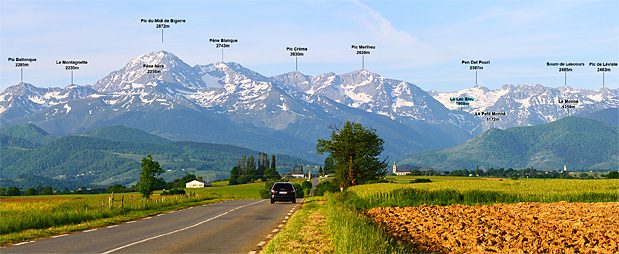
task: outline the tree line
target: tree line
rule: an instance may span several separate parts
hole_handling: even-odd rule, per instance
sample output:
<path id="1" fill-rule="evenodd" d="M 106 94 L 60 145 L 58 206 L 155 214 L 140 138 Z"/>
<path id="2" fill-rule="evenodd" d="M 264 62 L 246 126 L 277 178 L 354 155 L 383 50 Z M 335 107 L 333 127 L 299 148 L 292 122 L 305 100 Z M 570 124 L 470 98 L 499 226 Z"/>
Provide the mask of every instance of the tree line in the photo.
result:
<path id="1" fill-rule="evenodd" d="M 281 177 L 276 167 L 276 159 L 275 155 L 271 155 L 271 159 L 269 161 L 269 156 L 265 153 L 259 153 L 257 161 L 253 154 L 248 157 L 244 155 L 241 159 L 237 160 L 237 165 L 230 170 L 229 185 L 243 184 L 257 180 L 267 181 L 269 179 L 280 179 Z"/>

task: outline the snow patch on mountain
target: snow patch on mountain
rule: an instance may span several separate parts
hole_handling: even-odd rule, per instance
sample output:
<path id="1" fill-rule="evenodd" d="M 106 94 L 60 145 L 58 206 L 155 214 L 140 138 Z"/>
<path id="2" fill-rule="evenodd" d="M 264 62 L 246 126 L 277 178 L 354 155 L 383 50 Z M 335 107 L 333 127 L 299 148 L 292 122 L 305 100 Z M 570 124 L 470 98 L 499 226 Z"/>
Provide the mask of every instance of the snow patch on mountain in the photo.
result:
<path id="1" fill-rule="evenodd" d="M 500 97 L 508 93 L 510 91 L 506 86 L 496 90 L 491 90 L 482 86 L 474 86 L 474 87 L 452 92 L 444 92 L 430 91 L 431 95 L 445 106 L 451 110 L 462 110 L 469 112 L 485 111 L 489 107 L 493 105 L 498 101 Z M 470 102 L 470 106 L 464 107 L 458 105 L 451 99 L 468 97 L 474 100 Z"/>
<path id="2" fill-rule="evenodd" d="M 70 112 L 72 108 L 67 104 L 69 103 L 65 104 L 64 104 L 63 108 L 66 110 L 66 114 L 68 114 Z"/>

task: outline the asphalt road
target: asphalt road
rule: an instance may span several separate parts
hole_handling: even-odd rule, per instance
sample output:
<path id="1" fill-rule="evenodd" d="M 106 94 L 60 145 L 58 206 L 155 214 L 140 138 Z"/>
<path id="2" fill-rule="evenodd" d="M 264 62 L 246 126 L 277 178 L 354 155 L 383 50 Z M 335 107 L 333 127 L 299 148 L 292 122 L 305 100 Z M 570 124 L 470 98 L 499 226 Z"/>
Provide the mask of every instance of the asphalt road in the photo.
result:
<path id="1" fill-rule="evenodd" d="M 285 203 L 278 203 L 272 204 L 267 200 L 235 200 L 209 205 L 199 206 L 112 226 L 68 234 L 0 248 L 0 253 L 246 253 L 257 249 L 257 245 L 276 228 L 280 225 L 287 215 L 297 204 Z"/>

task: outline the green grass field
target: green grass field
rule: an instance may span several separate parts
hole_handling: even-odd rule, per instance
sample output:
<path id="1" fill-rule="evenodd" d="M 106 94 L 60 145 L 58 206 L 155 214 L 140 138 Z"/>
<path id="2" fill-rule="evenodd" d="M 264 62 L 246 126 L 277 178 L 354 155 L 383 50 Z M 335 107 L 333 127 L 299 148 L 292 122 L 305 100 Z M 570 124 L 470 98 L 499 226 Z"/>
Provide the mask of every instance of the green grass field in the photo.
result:
<path id="1" fill-rule="evenodd" d="M 381 183 L 351 187 L 346 195 L 345 203 L 359 209 L 366 209 L 379 206 L 414 206 L 422 204 L 436 204 L 440 205 L 457 204 L 480 204 L 530 202 L 557 202 L 561 201 L 576 202 L 619 202 L 619 180 L 613 179 L 582 180 L 576 179 L 522 179 L 514 180 L 510 179 L 455 177 L 390 177 L 396 183 Z M 429 183 L 407 183 L 416 178 L 428 178 L 433 181 Z"/>
<path id="2" fill-rule="evenodd" d="M 188 193 L 193 192 L 197 194 L 211 196 L 221 199 L 260 199 L 259 191 L 264 187 L 264 183 L 260 182 L 229 186 L 227 181 L 221 181 L 217 182 L 214 182 L 212 187 L 209 187 L 197 189 L 186 189 Z"/>

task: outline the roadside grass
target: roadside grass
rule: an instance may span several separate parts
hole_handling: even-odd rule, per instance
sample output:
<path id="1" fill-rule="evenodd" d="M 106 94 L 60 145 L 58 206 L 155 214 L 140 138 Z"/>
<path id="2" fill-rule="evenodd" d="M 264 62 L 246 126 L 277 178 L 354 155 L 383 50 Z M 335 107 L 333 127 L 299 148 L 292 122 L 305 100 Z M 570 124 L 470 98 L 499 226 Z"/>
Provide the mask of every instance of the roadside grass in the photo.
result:
<path id="1" fill-rule="evenodd" d="M 410 247 L 397 240 L 390 237 L 379 227 L 367 217 L 358 211 L 345 206 L 342 203 L 344 198 L 341 192 L 333 194 L 327 194 L 328 205 L 326 214 L 328 229 L 333 237 L 333 242 L 335 246 L 335 253 L 412 253 Z"/>
<path id="2" fill-rule="evenodd" d="M 265 247 L 262 253 L 411 253 L 410 248 L 391 238 L 379 228 L 375 226 L 373 222 L 362 214 L 355 210 L 342 205 L 342 193 L 332 194 L 328 193 L 325 197 L 317 197 L 307 198 L 303 207 L 294 214 L 284 228 Z"/>
<path id="3" fill-rule="evenodd" d="M 217 183 L 216 187 L 210 187 L 198 189 L 185 189 L 188 195 L 162 196 L 157 192 L 148 200 L 143 199 L 139 193 L 122 193 L 114 194 L 114 202 L 109 202 L 110 194 L 86 194 L 12 197 L 0 198 L 0 246 L 36 238 L 48 236 L 115 224 L 181 208 L 233 199 L 260 199 L 259 191 L 265 184 L 257 183 L 229 186 L 225 183 Z"/>
<path id="4" fill-rule="evenodd" d="M 331 237 L 325 228 L 327 227 L 326 222 L 326 200 L 322 197 L 313 197 L 305 199 L 303 205 L 288 221 L 284 227 L 263 249 L 262 253 L 334 253 L 334 247 L 331 241 Z"/>

